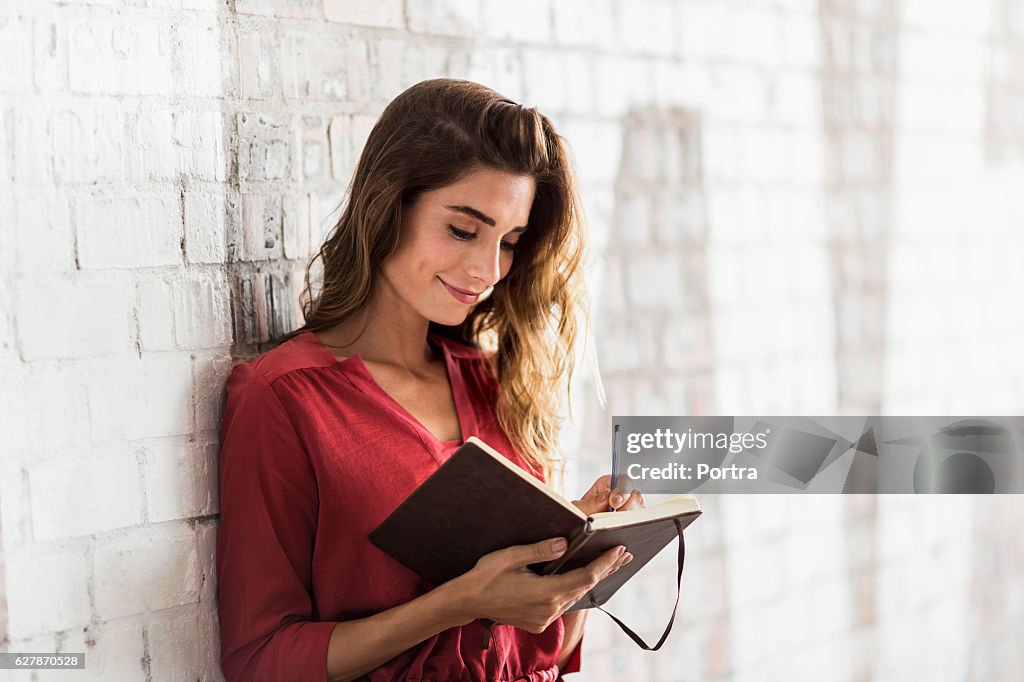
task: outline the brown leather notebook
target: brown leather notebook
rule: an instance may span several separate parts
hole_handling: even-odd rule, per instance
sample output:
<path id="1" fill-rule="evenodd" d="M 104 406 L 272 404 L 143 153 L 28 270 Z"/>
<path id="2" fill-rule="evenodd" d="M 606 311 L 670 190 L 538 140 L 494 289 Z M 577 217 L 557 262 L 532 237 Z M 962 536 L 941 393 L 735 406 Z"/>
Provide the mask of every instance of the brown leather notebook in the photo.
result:
<path id="1" fill-rule="evenodd" d="M 369 536 L 371 542 L 417 574 L 438 585 L 471 570 L 480 557 L 495 550 L 561 536 L 569 541 L 568 551 L 556 561 L 529 566 L 539 574 L 561 573 L 585 565 L 610 548 L 622 544 L 635 558 L 596 586 L 569 610 L 588 608 L 603 604 L 626 582 L 648 562 L 701 513 L 700 505 L 694 495 L 681 495 L 643 509 L 586 515 L 569 501 L 475 437 L 471 437 L 456 452 L 381 523 Z"/>

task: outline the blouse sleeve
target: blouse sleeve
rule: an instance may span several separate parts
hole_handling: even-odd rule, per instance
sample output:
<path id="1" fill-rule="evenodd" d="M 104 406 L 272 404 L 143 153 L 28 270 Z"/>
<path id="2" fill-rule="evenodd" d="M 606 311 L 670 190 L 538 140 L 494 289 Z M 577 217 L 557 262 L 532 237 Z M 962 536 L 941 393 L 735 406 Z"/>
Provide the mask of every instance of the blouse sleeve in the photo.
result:
<path id="1" fill-rule="evenodd" d="M 312 466 L 285 410 L 269 382 L 249 365 L 236 365 L 228 379 L 226 405 L 220 429 L 221 450 L 219 464 L 221 512 L 217 535 L 218 602 L 221 631 L 221 663 L 226 680 L 327 680 L 327 648 L 335 622 L 314 622 L 311 589 L 312 558 L 318 507 L 317 485 Z"/>

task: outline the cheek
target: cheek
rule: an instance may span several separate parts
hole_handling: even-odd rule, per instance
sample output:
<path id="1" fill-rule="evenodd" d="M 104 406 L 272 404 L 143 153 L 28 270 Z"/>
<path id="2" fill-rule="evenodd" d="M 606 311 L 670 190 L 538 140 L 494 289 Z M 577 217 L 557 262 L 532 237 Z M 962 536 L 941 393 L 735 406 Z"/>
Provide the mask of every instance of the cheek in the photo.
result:
<path id="1" fill-rule="evenodd" d="M 511 269 L 514 259 L 514 254 L 511 252 L 507 252 L 503 251 L 499 262 L 500 268 L 500 279 L 504 279 Z"/>

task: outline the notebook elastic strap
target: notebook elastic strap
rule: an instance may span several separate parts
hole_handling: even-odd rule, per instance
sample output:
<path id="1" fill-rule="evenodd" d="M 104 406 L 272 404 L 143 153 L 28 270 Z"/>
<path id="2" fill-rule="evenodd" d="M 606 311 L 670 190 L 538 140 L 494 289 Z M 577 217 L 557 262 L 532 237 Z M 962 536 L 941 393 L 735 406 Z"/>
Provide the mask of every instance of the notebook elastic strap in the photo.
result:
<path id="1" fill-rule="evenodd" d="M 685 547 L 683 535 L 683 527 L 678 518 L 672 520 L 676 527 L 678 539 L 677 582 L 677 592 L 674 605 L 667 625 L 659 640 L 653 647 L 648 645 L 633 631 L 615 616 L 604 609 L 594 600 L 593 595 L 590 596 L 590 604 L 605 613 L 642 649 L 650 651 L 658 651 L 667 638 L 673 626 L 678 605 L 681 586 L 681 575 L 683 570 L 685 554 Z"/>

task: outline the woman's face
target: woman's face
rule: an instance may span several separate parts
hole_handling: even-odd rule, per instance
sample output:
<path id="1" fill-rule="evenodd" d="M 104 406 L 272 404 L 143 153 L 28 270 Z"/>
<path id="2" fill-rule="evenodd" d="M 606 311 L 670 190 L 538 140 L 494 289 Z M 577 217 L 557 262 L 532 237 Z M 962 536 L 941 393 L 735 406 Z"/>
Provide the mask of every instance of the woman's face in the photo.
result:
<path id="1" fill-rule="evenodd" d="M 506 275 L 513 263 L 517 242 L 527 226 L 535 191 L 534 178 L 499 171 L 484 169 L 471 172 L 455 183 L 419 196 L 404 216 L 399 244 L 395 252 L 382 266 L 383 283 L 398 304 L 427 320 L 446 325 L 460 325 L 483 293 Z"/>

